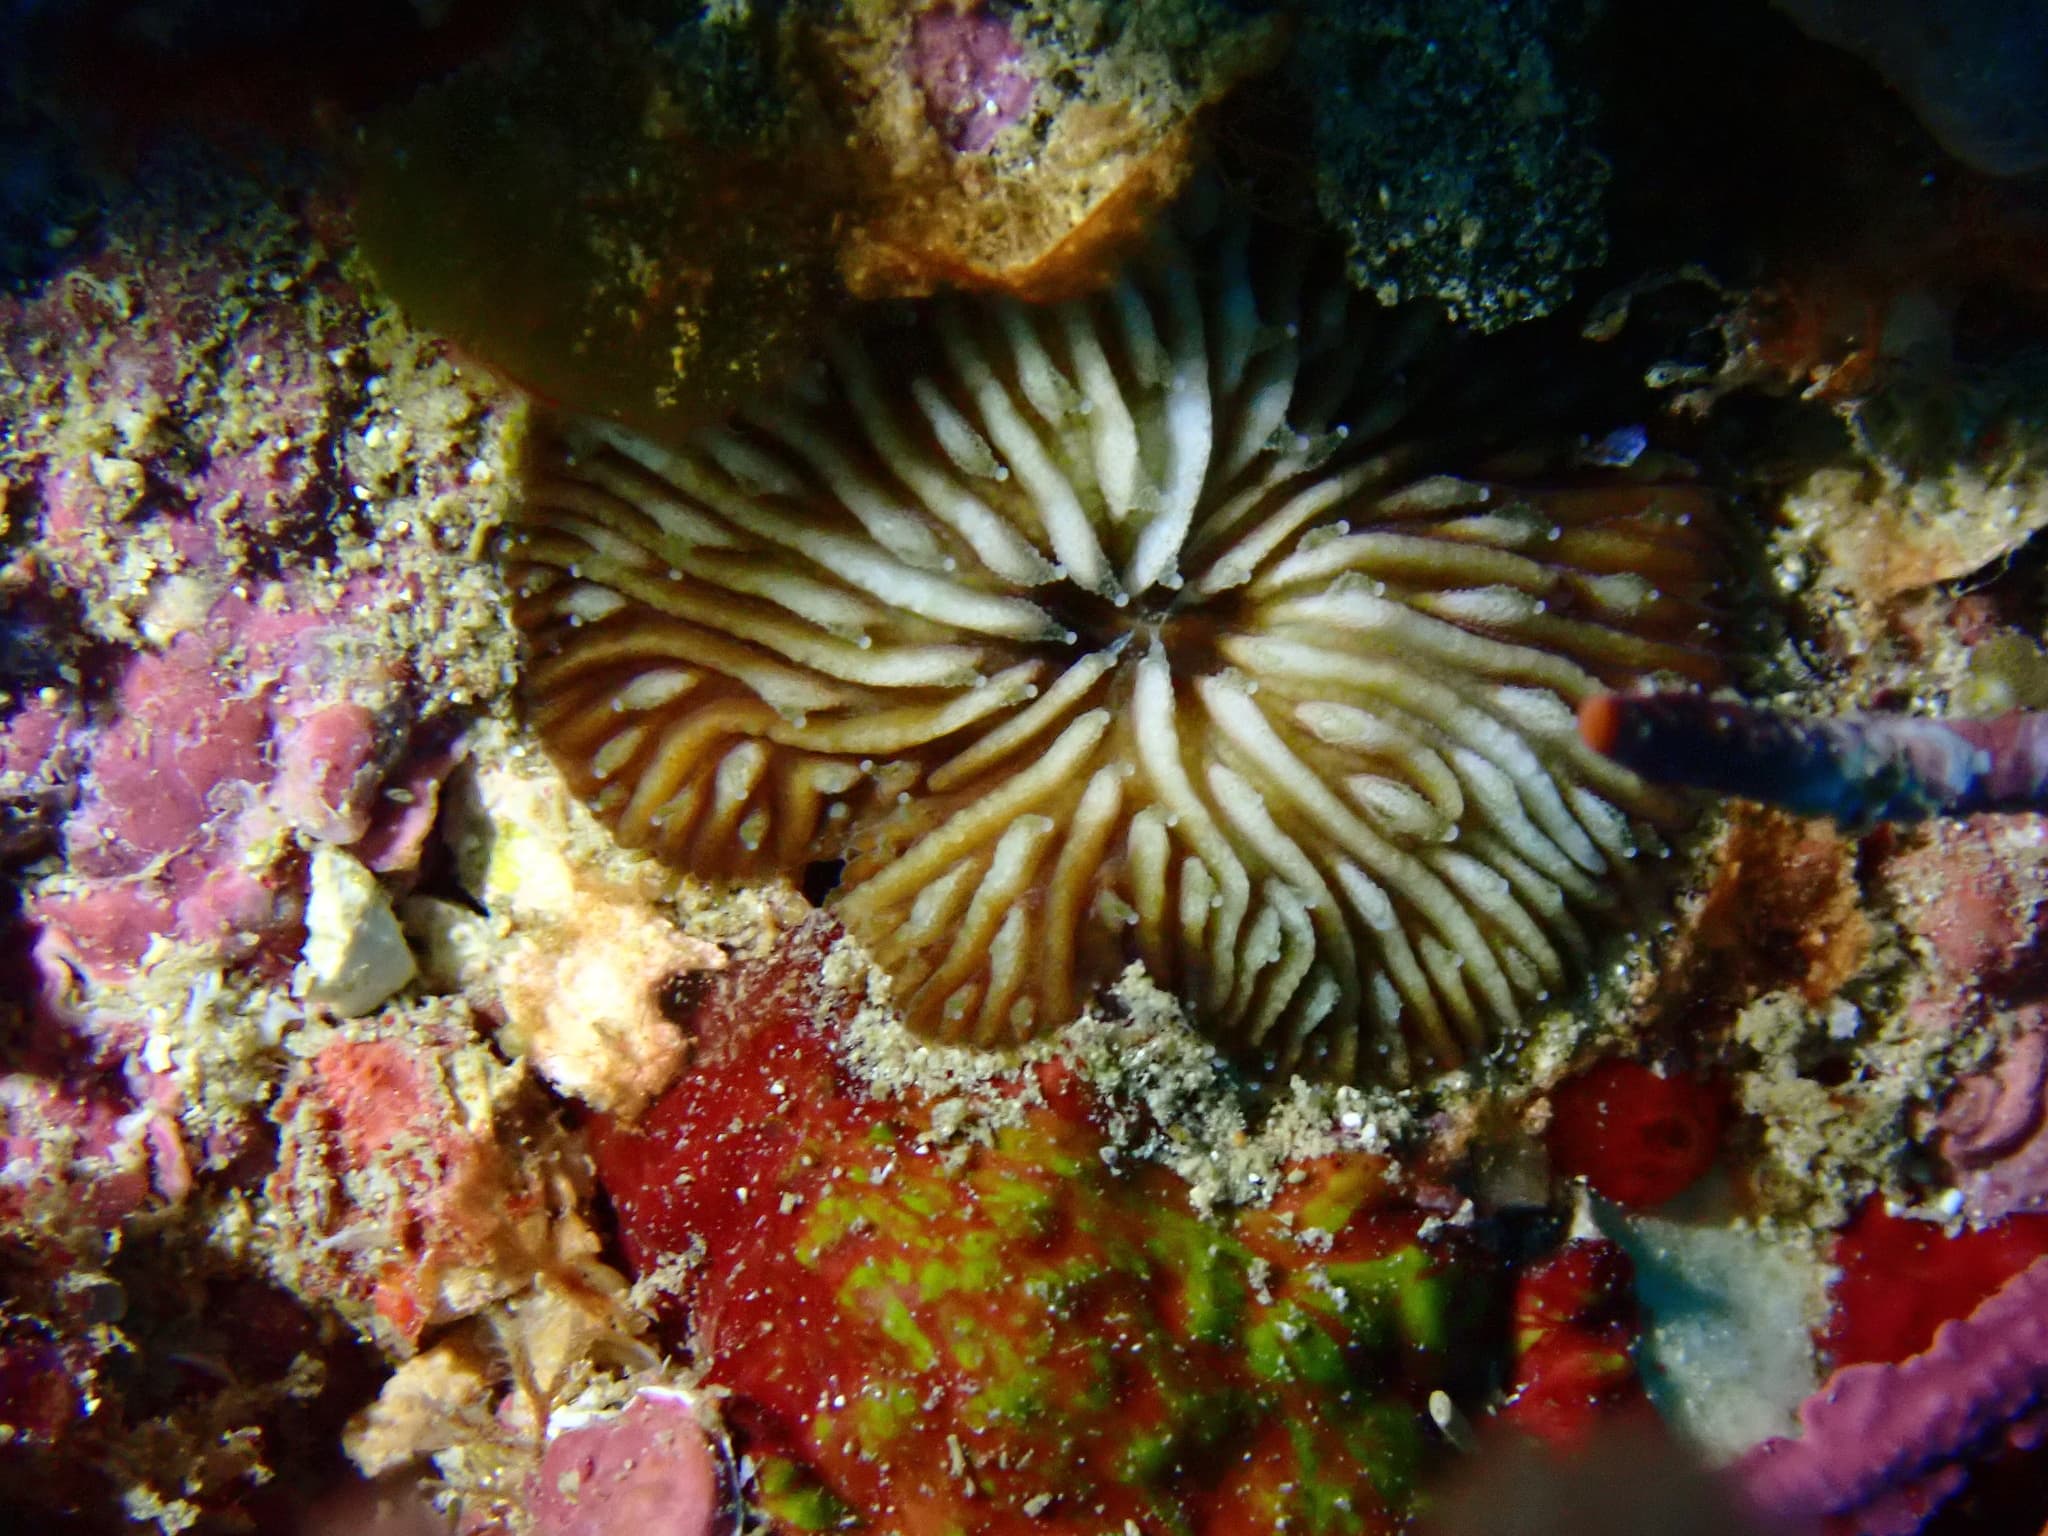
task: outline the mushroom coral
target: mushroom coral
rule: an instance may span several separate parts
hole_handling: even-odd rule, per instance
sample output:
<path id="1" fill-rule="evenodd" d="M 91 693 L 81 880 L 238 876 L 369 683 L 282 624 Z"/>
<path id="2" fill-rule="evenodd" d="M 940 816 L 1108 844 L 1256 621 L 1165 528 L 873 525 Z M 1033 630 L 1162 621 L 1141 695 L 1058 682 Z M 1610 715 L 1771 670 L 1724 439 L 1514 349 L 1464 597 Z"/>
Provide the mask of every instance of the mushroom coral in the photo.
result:
<path id="1" fill-rule="evenodd" d="M 830 343 L 812 371 L 687 440 L 657 441 L 602 422 L 561 422 L 539 436 L 505 552 L 517 620 L 534 644 L 527 699 L 544 740 L 621 840 L 708 876 L 764 875 L 844 859 L 832 906 L 890 977 L 906 1022 L 928 1035 L 990 1044 L 1028 1038 L 1071 1019 L 1092 988 L 1139 960 L 1223 1047 L 1280 1071 L 1395 1083 L 1470 1057 L 1572 975 L 1590 953 L 1586 926 L 1669 801 L 1578 741 L 1573 710 L 1590 695 L 1657 672 L 1713 680 L 1711 497 L 1637 465 L 1587 467 L 1517 447 L 1462 338 L 1425 307 L 1385 308 L 1346 284 L 1338 257 L 1309 238 L 1245 224 L 1212 207 L 1183 214 L 1107 292 L 1050 306 L 956 296 L 902 311 Z"/>

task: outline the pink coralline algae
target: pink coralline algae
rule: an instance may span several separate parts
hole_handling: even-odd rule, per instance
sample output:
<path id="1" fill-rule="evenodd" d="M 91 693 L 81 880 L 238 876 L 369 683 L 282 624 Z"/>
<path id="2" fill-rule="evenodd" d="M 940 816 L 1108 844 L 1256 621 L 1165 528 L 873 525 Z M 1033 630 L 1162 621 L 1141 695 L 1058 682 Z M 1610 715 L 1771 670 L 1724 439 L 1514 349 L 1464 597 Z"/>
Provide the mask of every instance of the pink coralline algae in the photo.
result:
<path id="1" fill-rule="evenodd" d="M 1901 849 L 1885 863 L 1884 881 L 1905 925 L 1927 946 L 1935 990 L 1953 1002 L 1945 1022 L 1953 1027 L 1972 1022 L 1985 1005 L 2006 1006 L 2023 998 L 2038 962 L 2035 914 L 2048 902 L 2048 846 L 2039 817 L 2005 816 L 1936 824 L 1923 839 Z"/>
<path id="2" fill-rule="evenodd" d="M 271 565 L 331 544 L 335 528 L 334 452 L 347 400 L 354 312 L 345 284 L 330 268 L 315 268 L 310 279 L 279 272 L 258 285 L 220 243 L 174 238 L 155 238 L 144 252 L 108 252 L 80 263 L 67 278 L 20 300 L 0 300 L 0 360 L 70 422 L 18 482 L 39 514 L 38 547 L 55 581 L 94 598 L 114 599 L 132 571 L 122 551 L 147 540 L 156 572 L 187 572 L 214 583 L 238 570 Z M 54 369 L 42 338 L 79 339 Z"/>
<path id="3" fill-rule="evenodd" d="M 2048 1433 L 2048 1257 L 2037 1260 L 1966 1317 L 1944 1324 L 1927 1350 L 1899 1363 L 1862 1363 L 1843 1368 L 1801 1409 L 1802 1438 L 1769 1440 L 1738 1461 L 1734 1474 L 1760 1512 L 1789 1521 L 1833 1520 L 1859 1536 L 1908 1536 L 1968 1482 L 1968 1461 L 2002 1445 L 2027 1451 Z"/>
<path id="4" fill-rule="evenodd" d="M 535 1536 L 610 1536 L 631 1531 L 636 1536 L 714 1536 L 725 1504 L 720 1468 L 711 1443 L 686 1396 L 664 1389 L 645 1389 L 622 1411 L 555 1434 L 528 1484 L 526 1506 Z"/>
<path id="5" fill-rule="evenodd" d="M 404 595 L 350 590 L 336 612 L 318 613 L 278 585 L 249 598 L 229 594 L 212 607 L 204 629 L 178 635 L 160 653 L 129 656 L 116 672 L 106 722 L 84 736 L 79 805 L 62 829 L 68 878 L 31 900 L 30 915 L 45 926 L 47 953 L 94 977 L 117 977 L 135 968 L 158 937 L 214 948 L 226 959 L 244 959 L 268 947 L 288 952 L 297 922 L 298 880 L 281 875 L 293 857 L 292 837 L 349 847 L 378 829 L 377 863 L 387 864 L 417 850 L 418 833 L 397 834 L 380 810 L 386 775 L 405 751 L 412 728 L 405 680 L 378 659 L 362 656 L 346 625 L 357 611 Z M 432 807 L 431 782 L 406 791 L 407 821 Z"/>
<path id="6" fill-rule="evenodd" d="M 1963 1080 L 1942 1110 L 1937 1147 L 1950 1166 L 1967 1218 L 1978 1224 L 1997 1222 L 2013 1214 L 2048 1211 L 2048 1115 L 2044 1115 L 2044 1097 L 2048 1097 L 2048 1010 L 2036 1005 L 2023 1010 L 2028 1027 L 2004 1047 L 1992 1068 Z"/>
<path id="7" fill-rule="evenodd" d="M 1035 83 L 1024 67 L 1022 52 L 1007 23 L 976 6 L 963 11 L 941 4 L 921 13 L 914 21 L 909 52 L 909 71 L 924 100 L 927 119 L 954 152 L 972 154 L 985 153 L 1003 128 L 1021 119 L 1030 108 Z"/>
<path id="8" fill-rule="evenodd" d="M 32 1221 L 52 1209 L 103 1227 L 113 1226 L 144 1206 L 151 1195 L 152 1125 L 155 1117 L 86 1084 L 55 1082 L 24 1073 L 0 1074 L 0 1222 Z"/>
<path id="9" fill-rule="evenodd" d="M 265 1188 L 275 1220 L 294 1240 L 284 1248 L 280 1274 L 302 1298 L 324 1300 L 401 1351 L 415 1346 L 426 1329 L 474 1311 L 488 1299 L 517 1289 L 531 1277 L 531 1261 L 516 1235 L 520 1223 L 540 1209 L 539 1190 L 502 1154 L 488 1107 L 458 1093 L 456 1060 L 468 1037 L 452 1026 L 413 1039 L 396 1035 L 337 1040 L 295 1068 L 273 1113 L 282 1134 L 277 1165 Z"/>
<path id="10" fill-rule="evenodd" d="M 524 1081 L 487 1054 L 460 1005 L 355 1003 L 331 953 L 367 925 L 333 893 L 340 878 L 406 953 L 388 906 L 428 860 L 439 795 L 487 679 L 500 675 L 485 581 L 468 587 L 462 557 L 498 454 L 498 399 L 394 323 L 332 256 L 333 215 L 312 190 L 291 189 L 289 208 L 220 169 L 167 170 L 143 205 L 114 210 L 49 283 L 0 295 L 0 977 L 0 1483 L 30 1529 L 288 1530 L 334 1464 L 342 1422 L 375 1388 L 345 1325 L 403 1354 L 423 1333 L 530 1283 L 540 1261 L 523 1246 L 539 1178 L 499 1150 L 493 1117 Z M 248 1239 L 212 1245 L 217 1213 L 252 1211 Z"/>

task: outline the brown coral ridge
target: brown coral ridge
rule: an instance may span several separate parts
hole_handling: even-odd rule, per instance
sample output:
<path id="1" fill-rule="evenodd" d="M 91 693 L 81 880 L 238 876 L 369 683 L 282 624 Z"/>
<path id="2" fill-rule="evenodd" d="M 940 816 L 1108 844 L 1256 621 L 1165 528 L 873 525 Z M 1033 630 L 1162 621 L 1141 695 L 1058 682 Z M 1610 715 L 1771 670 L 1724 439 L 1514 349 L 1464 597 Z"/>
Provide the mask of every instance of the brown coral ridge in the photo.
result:
<path id="1" fill-rule="evenodd" d="M 1094 988 L 1138 959 L 1221 1045 L 1278 1071 L 1391 1082 L 1469 1058 L 1585 968 L 1589 928 L 1672 805 L 1578 743 L 1571 710 L 1591 691 L 1658 672 L 1713 679 L 1710 496 L 1636 469 L 1563 472 L 1539 455 L 1496 451 L 1502 424 L 1473 407 L 1466 346 L 1424 309 L 1381 309 L 1304 243 L 1193 212 L 1109 292 L 1054 306 L 952 298 L 828 348 L 828 361 L 791 389 L 683 442 L 657 443 L 603 424 L 568 424 L 536 451 L 506 554 L 518 621 L 534 644 L 526 694 L 545 740 L 621 839 L 706 875 L 772 874 L 845 858 L 834 909 L 893 979 L 895 1003 L 922 1033 L 989 1044 L 1030 1037 L 1068 1021 Z"/>

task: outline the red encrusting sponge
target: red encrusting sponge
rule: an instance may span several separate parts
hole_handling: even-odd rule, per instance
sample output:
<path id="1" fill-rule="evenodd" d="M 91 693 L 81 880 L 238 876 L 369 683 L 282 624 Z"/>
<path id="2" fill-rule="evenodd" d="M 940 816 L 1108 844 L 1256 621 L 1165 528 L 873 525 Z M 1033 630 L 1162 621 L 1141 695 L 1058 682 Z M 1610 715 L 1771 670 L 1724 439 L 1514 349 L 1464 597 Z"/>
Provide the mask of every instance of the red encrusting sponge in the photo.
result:
<path id="1" fill-rule="evenodd" d="M 1728 1111 L 1723 1087 L 1684 1072 L 1661 1075 L 1641 1063 L 1612 1059 L 1598 1063 L 1562 1083 L 1552 1094 L 1553 1118 L 1547 1138 L 1553 1169 L 1563 1177 L 1584 1177 L 1595 1192 L 1623 1207 L 1640 1208 L 1658 1205 L 1680 1194 L 1706 1172 L 1717 1156 Z"/>

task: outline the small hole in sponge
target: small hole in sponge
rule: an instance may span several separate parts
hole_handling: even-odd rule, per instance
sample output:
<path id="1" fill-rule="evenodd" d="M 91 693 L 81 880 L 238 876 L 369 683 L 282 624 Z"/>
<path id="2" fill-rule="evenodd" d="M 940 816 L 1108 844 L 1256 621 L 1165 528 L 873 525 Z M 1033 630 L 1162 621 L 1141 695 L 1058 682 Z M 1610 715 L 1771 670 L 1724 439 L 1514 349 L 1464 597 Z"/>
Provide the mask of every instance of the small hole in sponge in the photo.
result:
<path id="1" fill-rule="evenodd" d="M 846 862 L 842 859 L 814 860 L 805 866 L 800 879 L 800 890 L 805 899 L 814 906 L 821 905 L 827 896 L 840 885 Z"/>
<path id="2" fill-rule="evenodd" d="M 1828 1055 L 1801 1069 L 1802 1076 L 1826 1088 L 1837 1088 L 1847 1083 L 1853 1074 L 1853 1064 L 1848 1057 L 1840 1055 Z"/>
<path id="3" fill-rule="evenodd" d="M 688 1031 L 717 973 L 709 970 L 693 970 L 675 973 L 663 979 L 656 987 L 656 1006 L 664 1018 Z"/>

